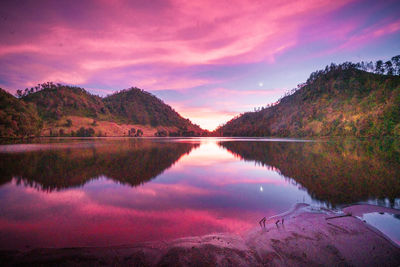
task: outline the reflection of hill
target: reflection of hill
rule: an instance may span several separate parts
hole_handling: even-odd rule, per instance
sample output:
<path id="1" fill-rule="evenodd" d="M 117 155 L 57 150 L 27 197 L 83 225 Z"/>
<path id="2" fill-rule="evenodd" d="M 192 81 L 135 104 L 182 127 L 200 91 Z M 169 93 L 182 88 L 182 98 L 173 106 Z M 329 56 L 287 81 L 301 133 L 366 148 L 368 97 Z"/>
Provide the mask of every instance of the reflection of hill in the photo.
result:
<path id="1" fill-rule="evenodd" d="M 177 161 L 183 154 L 188 153 L 196 146 L 195 144 L 183 143 L 154 142 L 147 140 L 128 140 L 124 141 L 112 141 L 94 143 L 90 146 L 84 146 L 80 148 L 71 148 L 8 154 L 0 153 L 0 184 L 8 182 L 14 177 L 18 182 L 22 182 L 46 190 L 55 190 L 82 185 L 91 179 L 104 175 L 116 181 L 134 186 L 141 184 L 157 176 Z"/>
<path id="2" fill-rule="evenodd" d="M 313 198 L 327 202 L 333 205 L 358 202 L 373 198 L 383 199 L 388 198 L 393 205 L 394 199 L 400 197 L 400 146 L 391 141 L 381 142 L 352 142 L 348 141 L 339 143 L 324 143 L 264 142 L 221 142 L 220 145 L 245 160 L 249 160 L 268 165 L 278 168 L 283 175 L 292 178 L 300 185 L 306 189 Z"/>

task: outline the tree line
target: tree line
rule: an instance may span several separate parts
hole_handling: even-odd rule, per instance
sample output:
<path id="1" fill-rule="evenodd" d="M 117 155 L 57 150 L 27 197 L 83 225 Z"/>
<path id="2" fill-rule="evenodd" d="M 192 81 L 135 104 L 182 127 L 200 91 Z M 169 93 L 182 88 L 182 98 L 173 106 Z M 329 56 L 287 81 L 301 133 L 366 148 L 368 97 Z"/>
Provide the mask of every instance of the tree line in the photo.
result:
<path id="1" fill-rule="evenodd" d="M 232 136 L 367 136 L 400 136 L 400 87 L 399 56 L 395 56 L 389 61 L 364 62 L 356 63 L 347 62 L 338 65 L 333 63 L 320 70 L 313 72 L 305 82 L 300 84 L 295 88 L 289 91 L 276 102 L 265 107 L 256 108 L 254 112 L 246 112 L 222 125 L 213 132 L 217 135 Z"/>
<path id="2" fill-rule="evenodd" d="M 50 90 L 50 89 L 54 90 L 59 88 L 64 87 L 79 89 L 84 92 L 91 95 L 91 94 L 82 88 L 77 86 L 71 86 L 65 85 L 58 83 L 49 82 L 45 82 L 40 84 L 40 83 L 33 87 L 27 88 L 23 89 L 25 90 L 18 89 L 16 93 L 16 96 L 19 98 L 25 97 L 36 92 L 38 92 L 44 90 Z"/>
<path id="3" fill-rule="evenodd" d="M 297 92 L 299 90 L 305 86 L 309 85 L 319 78 L 319 77 L 328 73 L 332 71 L 343 71 L 347 70 L 356 69 L 376 74 L 385 75 L 396 76 L 400 76 L 400 55 L 397 55 L 386 61 L 381 60 L 377 60 L 376 62 L 371 61 L 367 62 L 363 61 L 356 63 L 350 62 L 346 62 L 339 64 L 332 63 L 328 65 L 323 69 L 312 72 L 306 82 L 298 84 L 296 87 L 285 92 L 283 96 L 279 98 L 276 102 L 265 105 L 267 106 L 255 107 L 253 112 L 258 112 L 277 105 L 281 102 L 282 99 Z M 240 114 L 239 116 L 244 115 Z"/>

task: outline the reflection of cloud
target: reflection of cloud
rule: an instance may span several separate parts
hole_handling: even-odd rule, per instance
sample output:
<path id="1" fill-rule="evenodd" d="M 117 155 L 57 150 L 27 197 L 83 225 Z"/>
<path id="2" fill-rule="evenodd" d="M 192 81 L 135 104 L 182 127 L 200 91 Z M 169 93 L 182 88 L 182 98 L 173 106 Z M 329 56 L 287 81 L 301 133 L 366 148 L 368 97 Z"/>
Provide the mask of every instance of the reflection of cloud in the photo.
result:
<path id="1" fill-rule="evenodd" d="M 194 202 L 202 203 L 196 197 L 204 198 L 218 193 L 188 185 L 170 184 L 154 184 L 146 186 L 139 190 L 115 184 L 103 178 L 89 183 L 84 188 L 76 189 L 69 189 L 62 192 L 48 193 L 12 184 L 7 187 L 9 194 L 5 194 L 3 186 L 1 194 L 6 201 L 0 204 L 3 212 L 0 222 L 0 229 L 4 233 L 0 238 L 0 246 L 19 247 L 27 245 L 40 247 L 55 246 L 67 247 L 72 246 L 117 245 L 135 242 L 173 238 L 186 236 L 207 234 L 211 232 L 239 232 L 251 227 L 253 223 L 246 218 L 240 219 L 234 210 L 214 210 L 209 208 L 191 207 Z M 13 218 L 19 213 L 19 220 Z M 3 208 L 7 202 L 8 208 Z M 10 201 L 9 196 L 15 200 Z"/>
<path id="2" fill-rule="evenodd" d="M 0 219 L 0 228 L 5 234 L 0 237 L 0 246 L 20 247 L 25 245 L 40 246 L 72 246 L 115 245 L 143 241 L 166 239 L 187 236 L 207 234 L 214 232 L 239 232 L 251 228 L 258 217 L 277 213 L 272 206 L 266 211 L 259 197 L 270 203 L 275 197 L 274 191 L 278 188 L 282 188 L 282 184 L 274 182 L 273 173 L 265 172 L 265 169 L 240 161 L 227 151 L 219 148 L 215 140 L 204 140 L 204 144 L 183 158 L 156 179 L 136 188 L 116 183 L 104 176 L 91 180 L 82 187 L 49 192 L 33 189 L 31 184 L 17 186 L 15 181 L 0 188 L 0 194 L 3 199 L 0 209 L 4 212 Z M 265 194 L 257 194 L 260 185 L 263 185 Z M 204 163 L 208 158 L 212 160 Z M 11 243 L 4 240 L 12 240 Z"/>

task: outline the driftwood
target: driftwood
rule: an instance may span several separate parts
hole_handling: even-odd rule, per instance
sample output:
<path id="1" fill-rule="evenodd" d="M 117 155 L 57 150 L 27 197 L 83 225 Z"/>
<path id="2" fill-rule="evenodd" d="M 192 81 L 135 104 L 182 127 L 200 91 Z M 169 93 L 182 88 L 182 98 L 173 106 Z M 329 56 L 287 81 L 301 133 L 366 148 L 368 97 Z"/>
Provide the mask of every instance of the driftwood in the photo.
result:
<path id="1" fill-rule="evenodd" d="M 265 227 L 266 217 L 262 218 L 259 222 L 260 226 L 263 227 L 264 225 L 264 229 Z M 263 225 L 262 224 L 263 222 Z"/>
<path id="2" fill-rule="evenodd" d="M 347 214 L 336 216 L 324 218 L 327 220 L 346 217 L 351 217 L 352 215 L 351 213 L 347 213 Z M 266 217 L 263 217 L 259 222 L 261 228 L 265 228 L 266 222 Z M 280 219 L 282 220 L 278 219 L 275 223 L 278 227 L 278 225 L 280 221 L 283 226 L 284 222 L 284 218 Z M 275 217 L 274 215 L 273 217 Z"/>
<path id="3" fill-rule="evenodd" d="M 331 217 L 327 217 L 324 219 L 328 220 L 337 218 L 348 217 L 352 216 L 352 214 L 350 213 L 346 213 L 348 214 L 336 216 Z"/>
<path id="4" fill-rule="evenodd" d="M 285 216 L 288 220 L 290 218 L 289 216 L 294 213 L 299 209 L 309 206 L 309 204 L 301 203 L 297 203 L 289 210 L 280 214 L 272 216 L 267 219 L 266 217 L 262 218 L 259 222 L 260 226 L 265 228 L 266 221 L 269 220 L 276 220 L 275 223 L 277 227 L 280 221 L 282 225 L 284 224 L 284 220 Z"/>
<path id="5" fill-rule="evenodd" d="M 265 216 L 264 218 L 262 218 L 259 222 L 260 226 L 265 228 L 266 220 L 267 220 Z M 277 226 L 280 221 L 279 218 L 275 223 Z M 282 218 L 281 224 L 284 224 L 284 218 Z"/>

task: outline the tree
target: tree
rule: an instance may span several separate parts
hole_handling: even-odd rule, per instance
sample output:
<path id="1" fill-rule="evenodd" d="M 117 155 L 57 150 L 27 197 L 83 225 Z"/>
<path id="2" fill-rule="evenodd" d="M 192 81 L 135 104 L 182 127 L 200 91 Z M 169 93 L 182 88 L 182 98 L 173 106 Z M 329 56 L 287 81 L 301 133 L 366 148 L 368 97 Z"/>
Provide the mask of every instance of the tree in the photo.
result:
<path id="1" fill-rule="evenodd" d="M 134 136 L 136 132 L 135 128 L 131 128 L 128 132 L 128 136 Z"/>
<path id="2" fill-rule="evenodd" d="M 89 128 L 87 132 L 87 136 L 91 136 L 90 137 L 95 135 L 95 132 L 93 128 Z"/>
<path id="3" fill-rule="evenodd" d="M 80 129 L 76 132 L 76 136 L 80 137 L 84 137 L 85 135 L 85 129 L 86 128 L 83 127 L 79 128 Z"/>
<path id="4" fill-rule="evenodd" d="M 155 136 L 160 137 L 166 137 L 168 135 L 167 131 L 163 130 L 158 130 L 155 134 Z"/>
<path id="5" fill-rule="evenodd" d="M 394 71 L 393 66 L 391 61 L 389 60 L 390 61 L 386 61 L 385 64 L 386 74 L 389 75 L 393 75 L 394 73 Z"/>
<path id="6" fill-rule="evenodd" d="M 76 136 L 83 137 L 91 137 L 95 135 L 95 132 L 93 128 L 87 128 L 87 129 L 83 127 L 82 127 L 76 132 Z"/>
<path id="7" fill-rule="evenodd" d="M 137 129 L 135 136 L 137 137 L 141 137 L 143 135 L 143 131 L 141 129 Z"/>
<path id="8" fill-rule="evenodd" d="M 363 61 L 359 63 L 357 63 L 357 68 L 358 68 L 364 71 L 367 71 L 366 63 Z"/>
<path id="9" fill-rule="evenodd" d="M 66 122 L 65 126 L 67 127 L 71 127 L 72 125 L 72 120 L 71 119 L 67 119 Z"/>
<path id="10" fill-rule="evenodd" d="M 366 62 L 366 67 L 367 71 L 373 72 L 374 70 L 374 65 L 372 61 L 371 61 L 367 63 Z"/>
<path id="11" fill-rule="evenodd" d="M 393 63 L 394 67 L 394 74 L 396 75 L 400 75 L 400 55 L 396 55 L 398 56 L 391 57 L 393 58 L 391 59 Z"/>
<path id="12" fill-rule="evenodd" d="M 378 60 L 375 65 L 375 73 L 380 74 L 384 74 L 383 60 L 382 62 L 382 60 Z"/>

